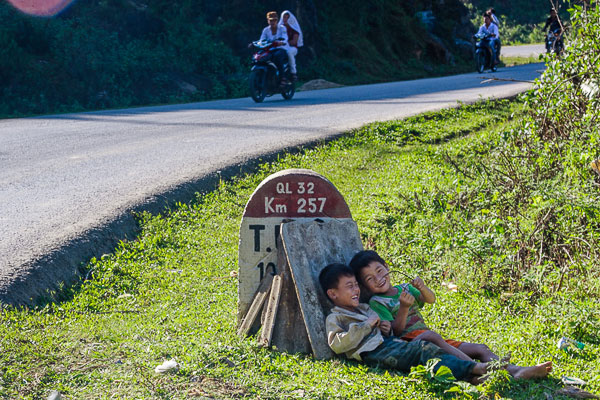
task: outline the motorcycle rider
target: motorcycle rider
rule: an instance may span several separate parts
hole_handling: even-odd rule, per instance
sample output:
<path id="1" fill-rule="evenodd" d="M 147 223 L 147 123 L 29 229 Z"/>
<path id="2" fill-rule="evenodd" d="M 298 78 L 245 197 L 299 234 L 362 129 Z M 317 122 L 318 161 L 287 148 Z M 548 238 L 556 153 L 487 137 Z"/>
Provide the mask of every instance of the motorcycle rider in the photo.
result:
<path id="1" fill-rule="evenodd" d="M 543 30 L 546 30 L 550 25 L 550 31 L 554 31 L 556 29 L 560 29 L 560 30 L 562 34 L 562 26 L 560 22 L 555 8 L 551 8 L 550 11 L 550 15 L 547 19 L 544 27 Z"/>
<path id="2" fill-rule="evenodd" d="M 484 22 L 476 34 L 490 34 L 489 42 L 492 53 L 494 65 L 499 63 L 499 54 L 498 50 L 499 48 L 498 43 L 499 37 L 499 33 L 497 25 L 492 23 L 492 18 L 489 12 L 483 12 Z"/>
<path id="3" fill-rule="evenodd" d="M 287 67 L 286 59 L 288 58 L 286 50 L 288 46 L 288 37 L 286 28 L 282 25 L 278 25 L 279 18 L 277 12 L 271 11 L 266 14 L 268 23 L 268 26 L 263 29 L 260 40 L 267 40 L 272 42 L 274 47 L 272 51 L 272 59 L 277 67 L 281 79 L 280 84 L 283 85 L 290 84 L 286 76 L 286 65 Z"/>
<path id="4" fill-rule="evenodd" d="M 297 72 L 295 58 L 298 52 L 298 48 L 303 46 L 303 38 L 302 31 L 295 16 L 290 11 L 286 10 L 281 14 L 281 21 L 279 22 L 279 26 L 283 26 L 287 30 L 288 41 L 287 51 L 289 60 L 290 70 L 293 82 L 297 80 Z"/>
<path id="5" fill-rule="evenodd" d="M 543 29 L 544 32 L 549 26 L 549 29 L 547 33 L 548 35 L 552 34 L 553 35 L 556 30 L 559 33 L 557 45 L 562 49 L 562 38 L 563 28 L 558 16 L 556 9 L 553 6 L 550 10 L 550 15 L 547 19 Z"/>

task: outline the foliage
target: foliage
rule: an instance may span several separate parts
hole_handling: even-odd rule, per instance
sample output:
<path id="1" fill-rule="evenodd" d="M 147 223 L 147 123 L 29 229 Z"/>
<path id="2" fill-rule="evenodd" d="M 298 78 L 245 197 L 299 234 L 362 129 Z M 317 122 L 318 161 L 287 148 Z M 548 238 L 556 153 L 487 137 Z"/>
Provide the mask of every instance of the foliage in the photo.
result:
<path id="1" fill-rule="evenodd" d="M 598 86 L 599 79 L 597 62 L 600 52 L 597 41 L 598 10 L 594 6 L 588 13 L 577 7 L 573 14 L 573 23 L 578 33 L 563 59 L 547 58 L 548 68 L 538 83 L 537 88 L 528 94 L 526 100 L 531 113 L 521 128 L 507 132 L 500 145 L 486 150 L 486 161 L 476 164 L 475 168 L 464 172 L 466 176 L 478 177 L 481 183 L 478 200 L 482 207 L 478 212 L 486 215 L 483 220 L 495 229 L 496 234 L 489 237 L 507 251 L 486 253 L 492 257 L 499 258 L 506 267 L 496 276 L 503 276 L 505 289 L 516 289 L 509 282 L 521 281 L 536 293 L 546 290 L 560 291 L 565 276 L 584 273 L 591 267 L 586 260 L 597 259 L 595 244 L 598 240 L 598 217 L 600 211 L 597 178 L 589 167 L 590 163 L 599 156 L 597 131 L 598 97 L 594 91 Z M 546 275 L 558 278 L 550 287 L 541 283 Z M 458 160 L 466 155 L 457 155 Z"/>
<path id="2" fill-rule="evenodd" d="M 453 382 L 456 380 L 451 371 L 447 366 L 442 365 L 438 367 L 437 364 L 442 360 L 435 358 L 427 361 L 426 365 L 419 365 L 415 367 L 412 367 L 410 372 L 408 376 L 411 378 L 423 378 L 427 379 L 436 383 L 441 383 L 445 384 Z"/>

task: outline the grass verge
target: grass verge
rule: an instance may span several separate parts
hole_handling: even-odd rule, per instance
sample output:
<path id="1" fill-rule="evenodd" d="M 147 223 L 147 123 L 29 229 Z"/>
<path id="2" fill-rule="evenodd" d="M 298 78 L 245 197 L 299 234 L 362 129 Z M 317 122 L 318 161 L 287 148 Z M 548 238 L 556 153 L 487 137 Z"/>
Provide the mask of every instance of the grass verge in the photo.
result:
<path id="1" fill-rule="evenodd" d="M 511 67 L 514 66 L 528 64 L 537 63 L 541 62 L 538 56 L 521 57 L 509 57 L 503 56 L 501 55 L 500 59 L 503 65 L 507 67 Z"/>
<path id="2" fill-rule="evenodd" d="M 578 272 L 577 276 L 563 276 L 558 291 L 552 290 L 552 277 L 526 275 L 527 284 L 511 286 L 495 275 L 494 263 L 502 263 L 493 246 L 498 239 L 497 224 L 481 230 L 483 210 L 474 214 L 465 204 L 476 201 L 481 182 L 464 177 L 465 166 L 485 159 L 517 124 L 523 112 L 523 104 L 498 101 L 421 115 L 406 120 L 372 124 L 332 142 L 262 165 L 255 173 L 224 183 L 214 192 L 203 194 L 191 205 L 181 204 L 163 216 L 141 215 L 142 231 L 137 241 L 123 242 L 114 253 L 90 262 L 88 279 L 68 293 L 67 299 L 35 310 L 4 308 L 0 311 L 0 399 L 45 399 L 52 389 L 60 391 L 65 399 L 303 398 L 412 399 L 455 398 L 450 386 L 367 367 L 343 360 L 317 361 L 304 355 L 284 354 L 256 347 L 253 339 L 240 339 L 235 335 L 237 282 L 230 272 L 237 270 L 238 227 L 243 208 L 254 188 L 271 173 L 288 168 L 308 168 L 327 176 L 346 198 L 366 245 L 376 249 L 391 263 L 419 275 L 438 293 L 438 303 L 424 310 L 431 327 L 449 338 L 485 343 L 501 355 L 511 352 L 513 362 L 526 366 L 550 359 L 556 364 L 550 379 L 538 382 L 517 382 L 500 375 L 476 390 L 468 386 L 457 386 L 458 397 L 527 399 L 552 397 L 559 400 L 560 378 L 564 375 L 586 379 L 589 392 L 600 392 L 598 279 Z M 556 348 L 557 339 L 564 335 L 587 341 L 584 351 L 561 351 Z M 182 365 L 177 374 L 154 374 L 154 367 L 173 357 Z M 450 281 L 458 285 L 458 292 L 447 291 L 441 283 Z"/>

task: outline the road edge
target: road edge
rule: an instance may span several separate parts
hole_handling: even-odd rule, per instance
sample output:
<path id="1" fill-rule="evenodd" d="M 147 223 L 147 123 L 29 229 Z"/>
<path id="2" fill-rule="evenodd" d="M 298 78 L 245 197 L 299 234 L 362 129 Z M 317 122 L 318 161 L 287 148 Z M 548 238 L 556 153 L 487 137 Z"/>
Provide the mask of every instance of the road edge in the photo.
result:
<path id="1" fill-rule="evenodd" d="M 65 300 L 69 297 L 67 289 L 82 282 L 87 272 L 86 266 L 92 258 L 99 258 L 106 253 L 113 253 L 120 242 L 124 240 L 137 240 L 140 228 L 136 214 L 147 212 L 156 215 L 167 213 L 178 203 L 189 203 L 195 200 L 198 194 L 203 194 L 218 189 L 219 183 L 242 175 L 257 172 L 261 164 L 276 160 L 285 154 L 295 154 L 335 140 L 349 132 L 345 131 L 305 143 L 299 146 L 290 146 L 212 171 L 191 181 L 176 186 L 171 189 L 143 200 L 140 204 L 125 209 L 122 213 L 106 223 L 92 228 L 67 241 L 47 254 L 16 267 L 9 276 L 0 276 L 0 309 L 3 305 L 14 306 L 42 306 L 47 303 Z"/>

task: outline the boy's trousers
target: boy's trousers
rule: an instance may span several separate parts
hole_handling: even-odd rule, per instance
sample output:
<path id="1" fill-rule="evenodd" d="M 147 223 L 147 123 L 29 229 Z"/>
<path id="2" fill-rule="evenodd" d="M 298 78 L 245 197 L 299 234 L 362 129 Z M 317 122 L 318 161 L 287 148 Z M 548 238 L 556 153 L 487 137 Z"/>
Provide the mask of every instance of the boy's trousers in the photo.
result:
<path id="1" fill-rule="evenodd" d="M 407 342 L 401 339 L 389 337 L 384 339 L 384 342 L 372 351 L 361 353 L 360 356 L 365 363 L 371 366 L 388 369 L 394 369 L 403 372 L 409 372 L 411 367 L 419 365 L 426 365 L 427 361 L 434 358 L 439 358 L 440 362 L 435 366 L 435 372 L 440 366 L 444 365 L 449 368 L 456 379 L 463 380 L 468 379 L 476 362 L 470 361 L 462 360 L 445 352 L 436 345 L 429 342 L 418 340 Z"/>

